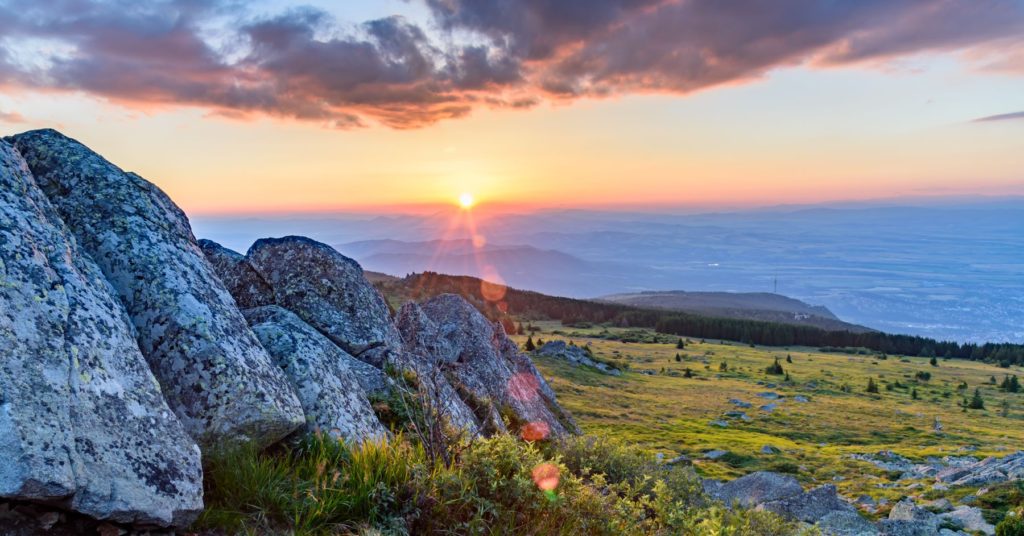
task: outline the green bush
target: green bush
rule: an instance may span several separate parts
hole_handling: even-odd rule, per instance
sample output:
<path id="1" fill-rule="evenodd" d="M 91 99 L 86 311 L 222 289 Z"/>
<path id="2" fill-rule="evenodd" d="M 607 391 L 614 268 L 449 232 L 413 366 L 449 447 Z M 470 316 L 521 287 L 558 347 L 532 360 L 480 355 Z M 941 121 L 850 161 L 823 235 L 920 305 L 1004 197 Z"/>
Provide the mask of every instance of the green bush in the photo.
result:
<path id="1" fill-rule="evenodd" d="M 230 534 L 246 532 L 267 533 L 293 531 L 297 534 L 319 534 L 329 532 L 352 531 L 363 525 L 386 526 L 401 524 L 395 517 L 410 494 L 407 485 L 424 453 L 399 438 L 393 441 L 368 441 L 357 449 L 324 436 L 312 436 L 295 445 L 263 453 L 249 446 L 209 454 L 204 464 L 204 489 L 206 509 L 198 521 L 198 527 L 222 530 Z"/>
<path id="2" fill-rule="evenodd" d="M 770 513 L 728 509 L 707 499 L 692 468 L 660 465 L 649 453 L 615 439 L 590 436 L 572 437 L 532 444 L 505 433 L 463 444 L 453 465 L 430 464 L 422 447 L 402 436 L 355 447 L 321 436 L 266 451 L 243 447 L 208 455 L 205 461 L 207 509 L 195 525 L 195 530 L 228 534 L 283 534 L 308 535 L 362 533 L 411 534 L 596 534 L 631 534 L 705 536 L 725 534 L 797 535 L 796 526 Z"/>
<path id="3" fill-rule="evenodd" d="M 997 525 L 995 530 L 996 536 L 1024 536 L 1024 511 L 1015 515 L 1008 515 Z"/>

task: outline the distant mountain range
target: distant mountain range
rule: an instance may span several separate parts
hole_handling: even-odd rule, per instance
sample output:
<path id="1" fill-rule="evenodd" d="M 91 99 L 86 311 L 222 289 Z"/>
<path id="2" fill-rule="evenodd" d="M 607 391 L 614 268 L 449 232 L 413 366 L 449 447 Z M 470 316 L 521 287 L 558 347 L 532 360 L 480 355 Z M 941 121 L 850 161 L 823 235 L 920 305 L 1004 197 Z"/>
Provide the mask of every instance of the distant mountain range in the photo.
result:
<path id="1" fill-rule="evenodd" d="M 717 317 L 765 321 L 789 324 L 813 326 L 828 330 L 860 332 L 874 331 L 869 328 L 841 321 L 827 307 L 811 305 L 796 299 L 773 293 L 694 292 L 680 291 L 647 291 L 638 293 L 615 294 L 602 297 L 597 301 L 623 304 L 637 307 L 662 309 L 685 312 Z"/>
<path id="2" fill-rule="evenodd" d="M 779 292 L 808 303 L 821 304 L 844 320 L 890 333 L 903 333 L 963 342 L 1024 342 L 1024 210 L 1020 197 L 994 200 L 944 198 L 947 202 L 881 202 L 835 206 L 782 207 L 713 213 L 674 210 L 637 212 L 559 209 L 531 211 L 476 210 L 471 217 L 456 210 L 425 214 L 329 214 L 193 217 L 194 231 L 243 252 L 257 238 L 293 234 L 309 236 L 337 247 L 372 270 L 398 275 L 427 270 L 502 279 L 509 285 L 560 296 L 587 298 L 619 293 L 675 290 L 748 293 L 772 291 L 777 280 Z M 472 237 L 486 237 L 481 252 L 473 254 Z"/>
<path id="3" fill-rule="evenodd" d="M 555 250 L 549 250 L 523 245 L 475 244 L 470 239 L 410 242 L 395 240 L 369 240 L 334 245 L 338 251 L 357 260 L 366 270 L 398 276 L 427 271 L 456 275 L 472 276 L 520 288 L 526 288 L 550 294 L 580 297 L 605 293 L 605 289 L 628 287 L 638 268 L 613 262 L 589 261 Z"/>
<path id="4" fill-rule="evenodd" d="M 629 287 L 629 278 L 637 278 L 637 267 L 605 262 L 587 261 L 556 250 L 545 250 L 523 245 L 475 244 L 468 239 L 413 242 L 394 240 L 368 240 L 336 245 L 339 251 L 355 259 L 379 281 L 384 273 L 396 276 L 425 272 L 475 277 L 552 295 L 565 295 L 566 289 L 573 289 L 572 296 L 587 296 L 587 289 L 594 289 L 594 295 L 613 284 L 619 287 Z M 815 306 L 779 294 L 719 292 L 645 291 L 641 292 L 608 295 L 598 300 L 644 308 L 654 308 L 696 313 L 715 317 L 766 321 L 789 324 L 813 326 L 829 330 L 867 332 L 869 328 L 842 321 L 824 306 Z"/>

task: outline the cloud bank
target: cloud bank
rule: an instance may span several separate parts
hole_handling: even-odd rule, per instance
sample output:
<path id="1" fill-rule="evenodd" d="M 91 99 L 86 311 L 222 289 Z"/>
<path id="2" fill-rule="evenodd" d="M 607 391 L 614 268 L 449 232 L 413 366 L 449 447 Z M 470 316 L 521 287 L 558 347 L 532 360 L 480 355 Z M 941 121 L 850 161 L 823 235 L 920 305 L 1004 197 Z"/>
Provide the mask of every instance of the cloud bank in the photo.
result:
<path id="1" fill-rule="evenodd" d="M 134 107 L 195 106 L 233 117 L 268 116 L 318 122 L 329 127 L 348 128 L 377 123 L 394 128 L 415 128 L 466 115 L 480 107 L 528 108 L 542 102 L 643 93 L 683 94 L 716 86 L 754 81 L 774 69 L 800 65 L 824 67 L 879 63 L 921 53 L 956 53 L 980 67 L 1024 74 L 1024 1 L 1007 0 L 422 0 L 433 20 L 418 25 L 398 15 L 349 26 L 321 10 L 299 7 L 272 14 L 246 12 L 236 0 L 165 0 L 151 3 L 122 0 L 39 0 L 29 3 L 0 0 L 0 88 L 81 92 Z"/>

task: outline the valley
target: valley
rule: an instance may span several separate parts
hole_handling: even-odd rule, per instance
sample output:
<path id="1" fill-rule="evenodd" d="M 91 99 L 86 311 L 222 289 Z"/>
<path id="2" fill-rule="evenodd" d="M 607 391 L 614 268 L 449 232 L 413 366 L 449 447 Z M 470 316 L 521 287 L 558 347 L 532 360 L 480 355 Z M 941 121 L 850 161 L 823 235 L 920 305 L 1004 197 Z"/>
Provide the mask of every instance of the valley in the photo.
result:
<path id="1" fill-rule="evenodd" d="M 615 436 L 660 453 L 667 460 L 683 455 L 691 459 L 698 472 L 708 478 L 731 479 L 760 469 L 792 474 L 806 485 L 834 484 L 850 500 L 869 495 L 866 513 L 884 516 L 890 506 L 903 497 L 955 499 L 978 492 L 979 485 L 943 490 L 932 477 L 898 478 L 902 475 L 853 456 L 874 456 L 881 462 L 897 460 L 877 453 L 889 452 L 917 463 L 969 456 L 980 460 L 988 456 L 1005 457 L 1024 446 L 1024 394 L 1005 393 L 990 383 L 992 378 L 1001 383 L 1007 374 L 1024 377 L 1022 367 L 1002 368 L 985 363 L 941 359 L 933 367 L 927 358 L 833 353 L 805 347 L 754 347 L 733 342 L 684 339 L 686 347 L 678 350 L 676 338 L 640 330 L 639 335 L 653 342 L 624 342 L 612 339 L 623 334 L 636 339 L 639 331 L 612 327 L 572 328 L 556 322 L 530 322 L 536 333 L 516 336 L 517 342 L 562 340 L 589 347 L 596 359 L 626 371 L 617 377 L 534 353 L 536 364 L 550 382 L 562 404 L 575 416 L 585 433 Z M 979 388 L 986 410 L 965 410 L 960 405 Z M 764 373 L 777 357 L 788 377 Z M 877 384 L 879 393 L 866 393 L 869 378 Z M 930 374 L 928 381 L 915 377 L 920 373 Z M 942 432 L 934 431 L 937 419 Z M 683 377 L 689 368 L 693 378 Z"/>

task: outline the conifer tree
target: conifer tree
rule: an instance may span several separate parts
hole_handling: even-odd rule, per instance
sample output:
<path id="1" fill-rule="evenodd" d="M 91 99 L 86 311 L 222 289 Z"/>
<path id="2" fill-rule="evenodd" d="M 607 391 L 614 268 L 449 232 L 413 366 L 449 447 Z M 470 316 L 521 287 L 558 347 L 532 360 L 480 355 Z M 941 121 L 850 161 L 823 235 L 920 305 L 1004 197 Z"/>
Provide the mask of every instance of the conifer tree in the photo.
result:
<path id="1" fill-rule="evenodd" d="M 877 384 L 873 378 L 869 378 L 866 390 L 866 392 L 871 393 L 879 393 L 879 389 Z"/>
<path id="2" fill-rule="evenodd" d="M 982 397 L 980 392 L 980 388 L 976 388 L 973 396 L 967 406 L 970 409 L 985 409 L 984 401 Z"/>
<path id="3" fill-rule="evenodd" d="M 533 341 L 532 336 L 529 336 L 524 346 L 525 351 L 529 352 L 533 352 L 536 348 L 536 347 Z"/>
<path id="4" fill-rule="evenodd" d="M 679 338 L 676 344 L 676 348 L 679 349 L 684 349 L 685 347 L 685 343 L 682 338 Z"/>

